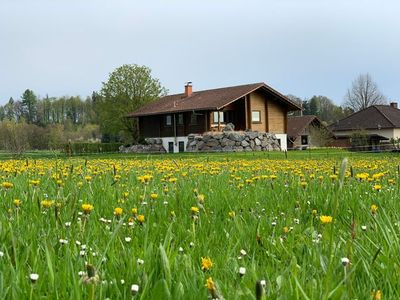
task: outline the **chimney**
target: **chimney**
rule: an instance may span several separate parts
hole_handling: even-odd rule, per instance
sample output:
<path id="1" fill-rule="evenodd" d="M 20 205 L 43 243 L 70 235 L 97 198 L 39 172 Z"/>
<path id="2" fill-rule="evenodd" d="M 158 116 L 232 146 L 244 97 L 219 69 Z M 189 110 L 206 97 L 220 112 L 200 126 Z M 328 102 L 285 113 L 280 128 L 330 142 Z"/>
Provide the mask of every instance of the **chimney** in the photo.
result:
<path id="1" fill-rule="evenodd" d="M 185 97 L 190 97 L 192 94 L 192 81 L 191 83 L 190 81 L 186 83 L 185 86 L 185 90 L 184 97 L 187 98 Z"/>
<path id="2" fill-rule="evenodd" d="M 390 105 L 391 107 L 397 109 L 398 107 L 398 103 L 396 102 L 391 102 Z"/>

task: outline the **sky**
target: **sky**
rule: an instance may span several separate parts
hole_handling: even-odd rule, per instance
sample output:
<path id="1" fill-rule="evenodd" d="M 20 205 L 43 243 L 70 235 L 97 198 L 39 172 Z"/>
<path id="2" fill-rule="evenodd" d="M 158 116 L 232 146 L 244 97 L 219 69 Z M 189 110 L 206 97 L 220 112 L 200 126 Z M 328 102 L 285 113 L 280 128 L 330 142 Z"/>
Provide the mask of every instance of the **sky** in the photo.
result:
<path id="1" fill-rule="evenodd" d="M 337 104 L 342 104 L 347 90 L 358 75 L 369 73 L 383 94 L 391 101 L 400 101 L 400 20 L 398 16 L 400 1 L 384 0 L 207 0 L 198 1 L 188 0 L 151 0 L 146 1 L 124 0 L 0 0 L 0 104 L 5 104 L 10 98 L 19 99 L 24 91 L 29 88 L 40 96 L 87 96 L 99 90 L 114 69 L 124 64 L 136 64 L 151 67 L 153 77 L 158 78 L 171 94 L 183 92 L 185 82 L 193 81 L 193 91 L 258 82 L 264 82 L 284 94 L 290 94 L 305 99 L 318 95 L 327 96 Z"/>

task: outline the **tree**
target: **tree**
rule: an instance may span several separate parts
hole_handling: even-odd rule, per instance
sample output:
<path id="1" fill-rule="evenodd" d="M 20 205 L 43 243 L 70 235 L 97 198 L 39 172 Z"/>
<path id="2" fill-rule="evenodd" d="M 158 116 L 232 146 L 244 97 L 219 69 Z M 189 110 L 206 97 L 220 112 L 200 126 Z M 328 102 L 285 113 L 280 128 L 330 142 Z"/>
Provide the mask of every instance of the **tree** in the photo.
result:
<path id="1" fill-rule="evenodd" d="M 96 97 L 96 108 L 99 115 L 102 133 L 107 135 L 120 136 L 127 133 L 135 142 L 138 138 L 137 125 L 134 119 L 125 117 L 130 113 L 144 105 L 153 101 L 166 94 L 166 89 L 162 87 L 159 81 L 151 76 L 151 71 L 148 67 L 132 64 L 130 65 L 123 65 L 114 70 L 109 76 L 108 81 L 103 83 L 101 90 Z"/>
<path id="2" fill-rule="evenodd" d="M 22 107 L 23 111 L 23 115 L 29 124 L 30 123 L 34 123 L 36 120 L 37 106 L 36 108 L 37 102 L 37 98 L 33 91 L 28 89 L 26 89 L 21 98 Z"/>
<path id="3" fill-rule="evenodd" d="M 373 105 L 378 104 L 382 104 L 386 103 L 386 99 L 384 95 L 379 91 L 377 84 L 373 80 L 369 73 L 359 75 L 353 82 L 351 88 L 349 88 L 345 97 L 345 105 L 350 108 L 354 111 L 358 111 L 366 108 Z"/>

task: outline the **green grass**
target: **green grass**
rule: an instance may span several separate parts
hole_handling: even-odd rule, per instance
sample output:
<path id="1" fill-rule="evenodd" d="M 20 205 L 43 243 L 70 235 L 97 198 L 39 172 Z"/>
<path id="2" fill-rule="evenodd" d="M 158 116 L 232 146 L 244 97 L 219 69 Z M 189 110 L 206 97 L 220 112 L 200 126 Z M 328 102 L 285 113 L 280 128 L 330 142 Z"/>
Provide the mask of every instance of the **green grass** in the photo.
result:
<path id="1" fill-rule="evenodd" d="M 140 290 L 135 299 L 205 299 L 210 294 L 205 286 L 207 278 L 212 277 L 220 297 L 227 299 L 255 299 L 256 280 L 266 279 L 265 296 L 269 299 L 370 299 L 372 290 L 381 290 L 386 299 L 399 299 L 400 242 L 400 212 L 398 180 L 400 159 L 394 154 L 355 154 L 320 150 L 288 152 L 288 160 L 280 152 L 262 153 L 151 155 L 112 155 L 54 159 L 27 156 L 21 160 L 4 160 L 0 162 L 0 173 L 3 182 L 12 182 L 13 188 L 1 188 L 0 250 L 4 255 L 0 259 L 0 299 L 131 299 L 131 284 L 139 284 Z M 86 263 L 94 266 L 98 279 L 95 284 L 85 284 L 80 272 L 87 272 Z M 213 263 L 212 269 L 206 271 L 201 269 L 201 257 L 209 257 Z M 349 156 L 345 175 L 342 179 L 339 173 L 342 156 Z M 82 203 L 90 203 L 95 207 L 89 215 L 82 214 Z M 133 207 L 146 217 L 141 226 L 131 211 Z M 333 216 L 333 223 L 321 224 L 320 215 Z M 154 176 L 147 184 L 141 183 L 138 177 L 148 174 Z M 358 180 L 355 174 L 367 172 L 372 180 Z M 55 202 L 50 208 L 44 208 L 41 203 L 44 198 Z M 30 273 L 39 273 L 39 279 L 33 284 L 29 278 Z M 121 216 L 114 216 L 116 206 L 124 209 Z M 237 274 L 240 267 L 247 268 L 244 277 Z M 343 267 L 341 260 L 345 256 L 351 263 Z M 191 207 L 199 207 L 199 214 L 191 214 Z M 38 186 L 30 185 L 30 180 L 41 180 Z M 371 204 L 379 206 L 376 213 L 371 212 Z M 19 209 L 15 206 L 14 199 L 22 200 Z M 198 194 L 204 194 L 204 203 L 199 202 Z M 157 193 L 157 199 L 151 199 L 151 193 Z M 377 184 L 381 185 L 380 192 L 373 187 Z M 60 239 L 68 240 L 67 244 L 60 243 Z M 241 257 L 242 248 L 247 254 Z"/>

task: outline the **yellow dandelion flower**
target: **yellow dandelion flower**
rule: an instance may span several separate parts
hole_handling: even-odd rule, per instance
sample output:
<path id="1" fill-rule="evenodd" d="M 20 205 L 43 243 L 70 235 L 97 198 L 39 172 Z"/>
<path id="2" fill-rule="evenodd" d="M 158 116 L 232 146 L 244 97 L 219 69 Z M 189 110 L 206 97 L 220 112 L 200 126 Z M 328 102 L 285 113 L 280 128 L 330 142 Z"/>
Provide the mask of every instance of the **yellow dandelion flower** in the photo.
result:
<path id="1" fill-rule="evenodd" d="M 152 200 L 156 200 L 158 198 L 158 194 L 156 193 L 152 193 L 151 192 L 150 197 Z"/>
<path id="2" fill-rule="evenodd" d="M 213 265 L 212 260 L 208 257 L 202 257 L 201 260 L 201 267 L 202 271 L 207 271 L 211 269 Z"/>
<path id="3" fill-rule="evenodd" d="M 229 213 L 228 211 L 228 216 L 233 219 L 234 217 L 235 219 L 235 215 L 236 215 L 234 211 L 230 211 Z"/>
<path id="4" fill-rule="evenodd" d="M 94 208 L 94 206 L 90 204 L 82 204 L 82 206 L 81 207 L 85 215 L 86 214 L 90 214 L 91 212 Z"/>
<path id="5" fill-rule="evenodd" d="M 177 178 L 173 177 L 171 179 L 170 177 L 168 181 L 171 183 L 176 183 L 177 182 Z"/>
<path id="6" fill-rule="evenodd" d="M 332 223 L 333 218 L 330 216 L 322 215 L 321 217 L 320 215 L 320 220 L 322 224 L 327 224 Z"/>
<path id="7" fill-rule="evenodd" d="M 54 203 L 54 201 L 50 200 L 45 200 L 41 201 L 41 206 L 46 209 L 50 208 Z"/>
<path id="8" fill-rule="evenodd" d="M 31 180 L 30 179 L 29 184 L 33 186 L 38 186 L 40 184 L 40 180 Z"/>
<path id="9" fill-rule="evenodd" d="M 381 290 L 374 290 L 371 292 L 371 296 L 373 300 L 381 300 L 382 298 L 382 294 Z"/>
<path id="10" fill-rule="evenodd" d="M 132 210 L 131 211 L 133 215 L 137 215 L 138 211 L 138 209 L 136 208 L 132 208 Z"/>
<path id="11" fill-rule="evenodd" d="M 198 214 L 199 212 L 199 208 L 197 207 L 191 207 L 190 211 L 191 211 L 192 214 Z"/>
<path id="12" fill-rule="evenodd" d="M 90 176 L 85 176 L 84 179 L 88 182 L 90 182 L 92 179 L 92 177 Z"/>
<path id="13" fill-rule="evenodd" d="M 21 203 L 21 200 L 19 199 L 14 199 L 13 204 L 14 202 L 14 204 L 17 208 L 20 207 Z"/>
<path id="14" fill-rule="evenodd" d="M 141 224 L 143 224 L 145 221 L 145 216 L 143 215 L 138 215 L 137 217 L 137 221 Z"/>
<path id="15" fill-rule="evenodd" d="M 8 182 L 3 182 L 1 185 L 3 188 L 8 189 L 12 188 L 14 185 L 12 183 Z"/>
<path id="16" fill-rule="evenodd" d="M 123 211 L 124 210 L 120 207 L 116 207 L 114 210 L 114 215 L 118 217 L 122 215 Z"/>
<path id="17" fill-rule="evenodd" d="M 210 293 L 210 294 L 214 295 L 216 292 L 215 283 L 213 281 L 212 277 L 209 277 L 206 281 L 205 287 L 207 288 Z"/>
<path id="18" fill-rule="evenodd" d="M 197 197 L 198 202 L 203 203 L 204 203 L 205 197 L 205 195 L 203 194 L 198 194 Z"/>
<path id="19" fill-rule="evenodd" d="M 375 184 L 373 187 L 374 190 L 379 191 L 381 190 L 382 186 L 378 184 Z"/>
<path id="20" fill-rule="evenodd" d="M 378 206 L 374 204 L 372 204 L 370 209 L 372 214 L 376 214 L 378 209 Z"/>
<path id="21" fill-rule="evenodd" d="M 289 231 L 289 227 L 285 226 L 283 229 L 283 231 L 286 235 Z"/>

